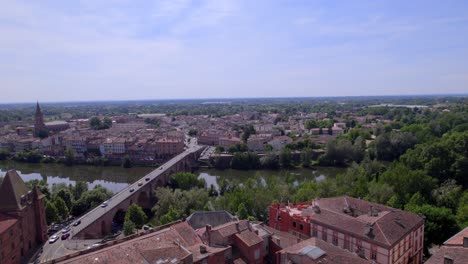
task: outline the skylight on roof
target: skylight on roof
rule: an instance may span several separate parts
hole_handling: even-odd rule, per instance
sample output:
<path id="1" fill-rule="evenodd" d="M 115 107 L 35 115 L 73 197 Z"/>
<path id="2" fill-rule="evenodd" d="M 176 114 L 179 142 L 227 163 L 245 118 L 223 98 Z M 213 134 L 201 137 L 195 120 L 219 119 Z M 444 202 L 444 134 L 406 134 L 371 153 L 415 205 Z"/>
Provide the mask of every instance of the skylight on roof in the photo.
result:
<path id="1" fill-rule="evenodd" d="M 311 245 L 307 246 L 306 246 L 299 251 L 300 254 L 302 255 L 306 255 L 311 258 L 315 260 L 326 254 L 326 252 L 320 248 L 315 246 L 309 246 Z"/>

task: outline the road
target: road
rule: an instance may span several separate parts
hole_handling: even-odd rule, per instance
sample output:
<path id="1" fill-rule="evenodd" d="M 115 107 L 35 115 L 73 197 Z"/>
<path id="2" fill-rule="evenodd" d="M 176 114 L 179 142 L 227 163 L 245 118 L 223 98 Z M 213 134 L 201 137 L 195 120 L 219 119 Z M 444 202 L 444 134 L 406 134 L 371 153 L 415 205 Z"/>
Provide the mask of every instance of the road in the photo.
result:
<path id="1" fill-rule="evenodd" d="M 108 211 L 117 206 L 129 196 L 134 193 L 129 191 L 131 189 L 137 190 L 152 182 L 156 178 L 163 173 L 169 168 L 184 158 L 187 154 L 196 152 L 205 146 L 196 145 L 196 140 L 191 139 L 186 150 L 151 172 L 132 184 L 117 193 L 107 201 L 108 206 L 104 207 L 98 206 L 76 220 L 80 220 L 82 222 L 77 226 L 71 226 L 71 232 L 70 230 L 71 237 L 67 240 L 58 239 L 55 243 L 51 244 L 47 242 L 44 246 L 43 252 L 40 258 L 41 262 L 44 262 L 72 252 L 75 250 L 80 250 L 100 240 L 75 240 L 77 239 L 69 240 L 74 236 L 98 219 Z M 143 186 L 138 186 L 138 182 L 142 182 Z M 148 177 L 149 181 L 144 180 Z"/>

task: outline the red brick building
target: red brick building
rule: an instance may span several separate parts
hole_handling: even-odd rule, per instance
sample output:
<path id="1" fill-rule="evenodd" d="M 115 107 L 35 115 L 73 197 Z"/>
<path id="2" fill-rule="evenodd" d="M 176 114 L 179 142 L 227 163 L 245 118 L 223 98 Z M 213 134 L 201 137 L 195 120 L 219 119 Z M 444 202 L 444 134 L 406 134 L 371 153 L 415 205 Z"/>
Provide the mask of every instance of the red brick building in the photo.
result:
<path id="1" fill-rule="evenodd" d="M 269 207 L 269 226 L 279 230 L 307 237 L 314 237 L 357 254 L 363 258 L 384 264 L 395 263 L 422 263 L 422 254 L 424 235 L 424 222 L 423 218 L 415 214 L 362 200 L 346 196 L 331 198 L 321 198 L 308 203 L 288 204 L 274 204 Z"/>
<path id="2" fill-rule="evenodd" d="M 33 249 L 47 239 L 47 229 L 44 206 L 44 195 L 36 188 L 30 191 L 15 170 L 11 170 L 6 173 L 0 189 L 0 263 L 7 264 L 20 263 L 23 257 L 28 255 Z"/>

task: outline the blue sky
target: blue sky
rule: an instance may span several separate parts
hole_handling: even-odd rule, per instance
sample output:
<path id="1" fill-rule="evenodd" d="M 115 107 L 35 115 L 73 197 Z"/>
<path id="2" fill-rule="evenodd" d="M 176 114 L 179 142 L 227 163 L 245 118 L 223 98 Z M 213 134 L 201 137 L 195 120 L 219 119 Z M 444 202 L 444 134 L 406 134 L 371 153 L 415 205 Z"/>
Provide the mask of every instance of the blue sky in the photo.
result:
<path id="1" fill-rule="evenodd" d="M 71 1 L 2 1 L 0 12 L 0 102 L 155 99 L 189 98 L 314 96 L 331 96 L 468 93 L 468 1 L 389 1 L 237 0 L 186 0 L 136 1 L 128 0 L 100 1 L 93 0 Z"/>

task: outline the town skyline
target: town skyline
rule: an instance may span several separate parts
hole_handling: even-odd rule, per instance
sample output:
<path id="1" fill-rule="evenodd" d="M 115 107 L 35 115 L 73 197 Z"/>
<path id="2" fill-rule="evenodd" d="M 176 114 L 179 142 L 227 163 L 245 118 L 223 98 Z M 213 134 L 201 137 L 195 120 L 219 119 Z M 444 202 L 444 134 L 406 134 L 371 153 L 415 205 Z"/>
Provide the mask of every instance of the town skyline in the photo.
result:
<path id="1" fill-rule="evenodd" d="M 9 102 L 0 102 L 0 105 L 29 104 L 43 103 L 48 104 L 58 104 L 77 103 L 81 104 L 92 103 L 103 103 L 148 102 L 186 101 L 220 100 L 220 102 L 229 103 L 229 100 L 237 101 L 242 100 L 276 100 L 299 99 L 325 99 L 329 98 L 334 99 L 354 99 L 373 98 L 377 99 L 394 98 L 410 98 L 414 97 L 418 98 L 433 97 L 466 97 L 468 93 L 436 93 L 432 94 L 398 94 L 376 95 L 352 95 L 330 96 L 326 95 L 320 96 L 297 96 L 253 97 L 197 97 L 185 98 L 181 97 L 167 98 L 157 98 L 145 99 L 141 98 L 131 99 L 107 99 L 85 100 L 56 101 L 40 100 L 27 101 Z M 209 101 L 205 103 L 219 103 L 216 101 Z"/>

